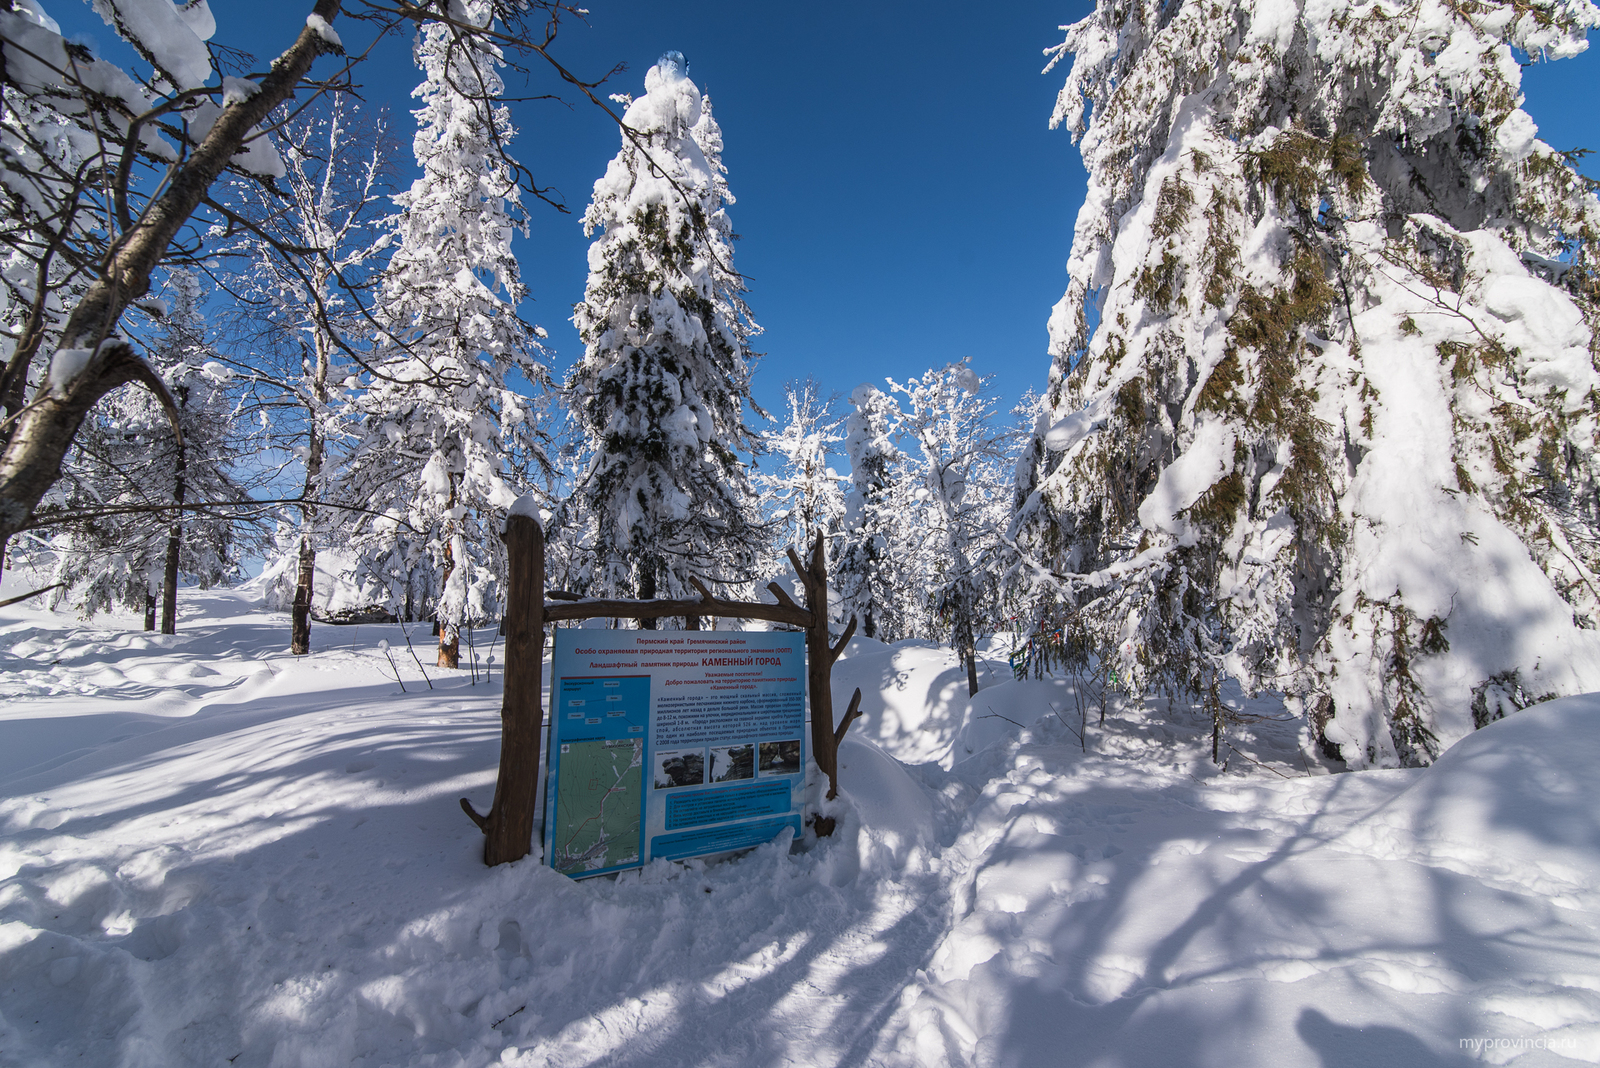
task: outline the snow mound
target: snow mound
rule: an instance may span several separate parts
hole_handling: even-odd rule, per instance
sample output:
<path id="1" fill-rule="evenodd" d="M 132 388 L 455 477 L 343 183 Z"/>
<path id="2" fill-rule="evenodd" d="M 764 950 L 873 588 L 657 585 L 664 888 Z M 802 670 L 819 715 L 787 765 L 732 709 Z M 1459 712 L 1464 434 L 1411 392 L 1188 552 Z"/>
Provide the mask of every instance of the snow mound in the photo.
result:
<path id="1" fill-rule="evenodd" d="M 1600 1060 L 1600 1005 L 1591 962 L 1600 956 L 1600 809 L 1591 784 L 1600 755 L 1600 694 L 1540 704 L 1465 738 L 1427 769 L 1321 774 L 1293 752 L 1299 723 L 1266 715 L 1229 729 L 1230 770 L 1211 765 L 1204 718 L 1116 700 L 1082 744 L 1061 682 L 1007 680 L 967 697 L 947 649 L 861 640 L 835 670 L 872 684 L 879 733 L 904 750 L 976 751 L 953 766 L 907 765 L 865 730 L 845 736 L 833 837 L 777 841 L 720 863 L 659 861 L 642 870 L 574 884 L 532 858 L 492 870 L 481 866 L 482 836 L 455 804 L 464 793 L 483 808 L 493 791 L 502 691 L 462 673 L 420 672 L 380 647 L 405 643 L 399 624 L 340 629 L 338 645 L 299 659 L 281 653 L 287 625 L 235 591 L 185 592 L 177 637 L 90 628 L 23 604 L 0 612 L 0 852 L 0 1043 L 6 1064 L 443 1066 L 760 1065 L 970 1068 L 980 1065 L 1221 1065 L 1256 1068 L 1493 1063 L 1536 1066 Z"/>
<path id="2" fill-rule="evenodd" d="M 1532 890 L 1568 907 L 1592 907 L 1600 902 L 1600 798 L 1592 787 L 1596 768 L 1600 768 L 1600 695 L 1587 695 L 1548 702 L 1487 726 L 1457 743 L 1387 808 L 1348 834 L 1345 840 L 1375 854 L 1439 866 L 1513 889 Z"/>
<path id="3" fill-rule="evenodd" d="M 862 689 L 861 718 L 851 729 L 851 735 L 867 738 L 897 760 L 909 764 L 948 761 L 951 748 L 966 719 L 967 676 L 958 658 L 949 649 L 921 639 L 910 639 L 890 645 L 858 637 L 833 669 L 833 697 L 836 710 L 841 716 L 855 687 Z M 980 660 L 979 688 L 1012 676 L 1008 666 L 1002 662 Z"/>

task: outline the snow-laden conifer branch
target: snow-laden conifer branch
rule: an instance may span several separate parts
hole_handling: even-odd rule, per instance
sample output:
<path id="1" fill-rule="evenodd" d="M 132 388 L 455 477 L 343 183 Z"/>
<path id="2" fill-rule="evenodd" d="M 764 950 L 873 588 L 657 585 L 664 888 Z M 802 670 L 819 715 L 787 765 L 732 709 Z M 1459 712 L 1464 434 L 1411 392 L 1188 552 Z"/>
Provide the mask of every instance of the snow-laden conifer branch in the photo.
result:
<path id="1" fill-rule="evenodd" d="M 283 496 L 279 497 L 248 497 L 210 501 L 160 502 L 116 505 L 70 510 L 43 506 L 30 519 L 25 531 L 46 529 L 120 515 L 225 512 L 239 518 L 239 512 L 257 512 L 254 517 L 240 517 L 266 520 L 281 515 L 284 506 L 314 505 L 319 508 L 382 519 L 406 530 L 416 530 L 405 518 L 356 506 L 329 501 L 313 500 L 303 496 Z"/>
<path id="2" fill-rule="evenodd" d="M 1019 470 L 1012 572 L 1041 628 L 1072 623 L 1130 686 L 1210 699 L 1222 677 L 1283 690 L 1353 765 L 1426 762 L 1453 738 L 1537 693 L 1565 693 L 1600 683 L 1593 554 L 1579 532 L 1593 528 L 1597 419 L 1595 259 L 1600 203 L 1522 110 L 1515 50 L 1552 59 L 1577 53 L 1600 16 L 1590 0 L 1563 0 L 1535 10 L 1512 4 L 1296 7 L 1260 0 L 1215 5 L 1102 4 L 1049 55 L 1074 60 L 1051 119 L 1081 143 L 1091 182 L 1076 228 L 1067 293 L 1053 313 L 1049 409 Z"/>

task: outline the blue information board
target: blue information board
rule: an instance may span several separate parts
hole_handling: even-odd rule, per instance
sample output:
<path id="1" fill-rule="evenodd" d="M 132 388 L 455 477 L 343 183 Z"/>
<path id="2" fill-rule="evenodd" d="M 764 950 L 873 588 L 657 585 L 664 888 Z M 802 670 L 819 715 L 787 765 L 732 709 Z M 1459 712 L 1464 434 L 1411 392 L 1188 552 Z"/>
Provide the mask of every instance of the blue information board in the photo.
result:
<path id="1" fill-rule="evenodd" d="M 655 858 L 677 859 L 726 852 L 770 841 L 786 827 L 801 833 L 806 749 L 804 635 L 791 632 L 556 630 L 553 653 L 544 837 L 546 862 L 564 874 L 579 878 L 639 866 Z"/>

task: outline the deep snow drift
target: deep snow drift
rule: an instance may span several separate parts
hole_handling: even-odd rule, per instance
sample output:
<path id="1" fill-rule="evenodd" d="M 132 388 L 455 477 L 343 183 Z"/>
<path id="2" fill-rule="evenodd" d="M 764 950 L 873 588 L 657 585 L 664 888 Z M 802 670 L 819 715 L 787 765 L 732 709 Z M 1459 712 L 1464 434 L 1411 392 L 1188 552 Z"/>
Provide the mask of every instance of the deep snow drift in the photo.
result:
<path id="1" fill-rule="evenodd" d="M 836 670 L 837 702 L 862 685 L 868 714 L 841 752 L 849 808 L 833 840 L 775 843 L 721 864 L 659 862 L 638 873 L 574 883 L 531 860 L 490 871 L 480 864 L 481 837 L 455 805 L 463 793 L 485 807 L 492 790 L 501 689 L 459 672 L 425 685 L 398 626 L 317 627 L 312 657 L 286 655 L 287 618 L 258 610 L 241 592 L 185 592 L 178 637 L 145 636 L 126 618 L 85 625 L 23 605 L 0 613 L 0 1065 L 730 1065 L 1538 1065 L 1600 1060 L 1600 807 L 1591 784 L 1600 759 L 1600 697 L 1572 698 L 1531 709 L 1467 737 L 1428 770 L 1327 774 L 1292 723 L 1269 718 L 1235 731 L 1226 772 L 1209 765 L 1203 722 L 1153 707 L 1113 706 L 1081 746 L 1071 690 L 1063 681 L 1010 682 L 1003 659 L 992 660 L 972 701 L 947 649 L 858 641 Z M 398 687 L 378 641 L 389 640 L 408 692 Z"/>

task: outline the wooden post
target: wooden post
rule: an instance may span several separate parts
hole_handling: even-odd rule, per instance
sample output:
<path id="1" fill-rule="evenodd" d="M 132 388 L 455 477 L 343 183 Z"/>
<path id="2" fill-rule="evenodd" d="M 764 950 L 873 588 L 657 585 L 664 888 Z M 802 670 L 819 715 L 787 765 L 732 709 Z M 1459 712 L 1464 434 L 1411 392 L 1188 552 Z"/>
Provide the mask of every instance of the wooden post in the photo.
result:
<path id="1" fill-rule="evenodd" d="M 855 632 L 858 620 L 852 616 L 844 634 L 836 645 L 831 643 L 828 625 L 827 570 L 823 537 L 819 534 L 815 540 L 809 566 L 803 565 L 791 547 L 788 556 L 805 593 L 806 603 L 812 618 L 806 632 L 809 689 L 812 719 L 811 732 L 813 758 L 830 781 L 826 797 L 831 800 L 837 796 L 838 747 L 851 724 L 860 714 L 861 690 L 855 690 L 843 720 L 835 728 L 831 692 L 831 668 Z M 819 837 L 830 835 L 836 822 L 830 817 L 817 816 L 813 825 Z"/>
<path id="2" fill-rule="evenodd" d="M 487 816 L 479 816 L 464 797 L 461 801 L 462 808 L 486 834 L 484 861 L 490 866 L 521 859 L 531 851 L 543 721 L 542 699 L 544 538 L 539 522 L 530 515 L 509 516 L 504 537 L 508 552 L 505 663 L 503 670 L 502 743 L 494 801 Z"/>

